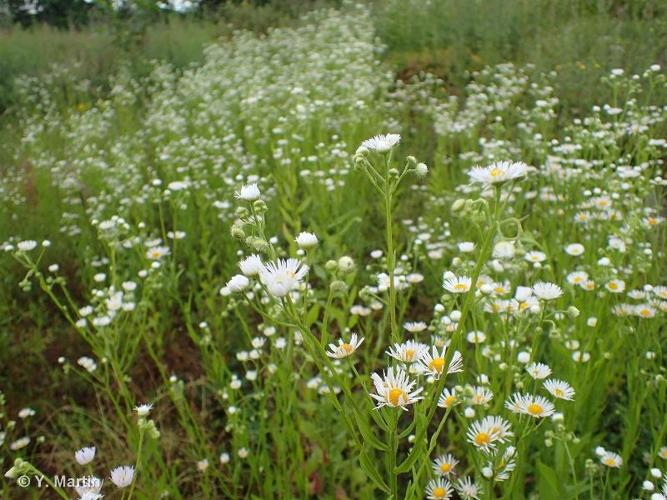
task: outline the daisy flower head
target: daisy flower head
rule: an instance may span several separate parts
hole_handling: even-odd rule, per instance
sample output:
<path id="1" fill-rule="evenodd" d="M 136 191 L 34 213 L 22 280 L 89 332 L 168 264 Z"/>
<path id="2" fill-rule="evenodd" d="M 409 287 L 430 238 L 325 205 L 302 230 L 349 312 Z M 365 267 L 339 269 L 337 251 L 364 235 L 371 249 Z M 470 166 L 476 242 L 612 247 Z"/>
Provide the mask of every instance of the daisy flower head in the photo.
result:
<path id="1" fill-rule="evenodd" d="M 506 408 L 514 413 L 528 415 L 534 418 L 543 418 L 551 416 L 555 411 L 554 404 L 542 396 L 524 395 L 516 392 L 511 398 L 506 401 L 505 406 Z"/>
<path id="2" fill-rule="evenodd" d="M 471 278 L 466 276 L 457 276 L 450 272 L 446 272 L 443 277 L 443 288 L 447 291 L 451 293 L 459 294 L 468 292 L 471 287 Z"/>
<path id="3" fill-rule="evenodd" d="M 503 183 L 512 180 L 524 177 L 527 175 L 529 167 L 524 162 L 519 162 L 500 161 L 491 164 L 485 167 L 476 166 L 467 172 L 471 181 L 486 185 Z"/>
<path id="4" fill-rule="evenodd" d="M 574 244 L 570 244 L 565 247 L 565 251 L 568 255 L 573 256 L 579 256 L 583 254 L 585 250 L 585 248 L 582 244 L 576 243 L 572 243 Z"/>
<path id="5" fill-rule="evenodd" d="M 568 400 L 569 401 L 573 400 L 575 394 L 575 390 L 566 382 L 560 380 L 552 379 L 547 379 L 543 384 L 546 390 L 554 397 L 558 399 Z"/>
<path id="6" fill-rule="evenodd" d="M 478 386 L 473 388 L 472 393 L 469 398 L 468 401 L 470 405 L 479 406 L 484 405 L 490 402 L 493 398 L 493 392 L 489 388 L 482 386 Z"/>
<path id="7" fill-rule="evenodd" d="M 432 500 L 447 500 L 451 498 L 454 491 L 450 482 L 445 479 L 441 478 L 430 480 L 426 487 L 425 493 L 427 499 Z"/>
<path id="8" fill-rule="evenodd" d="M 295 239 L 295 241 L 300 248 L 305 249 L 309 249 L 313 248 L 318 245 L 318 240 L 317 236 L 313 233 L 307 232 L 300 232 Z"/>
<path id="9" fill-rule="evenodd" d="M 423 398 L 420 394 L 424 388 L 419 387 L 413 390 L 417 382 L 410 379 L 406 371 L 399 367 L 390 367 L 384 373 L 382 377 L 375 372 L 372 377 L 377 394 L 370 394 L 377 401 L 376 408 L 386 406 L 395 408 L 398 407 L 407 410 L 406 406 L 414 403 Z"/>
<path id="10" fill-rule="evenodd" d="M 235 193 L 235 197 L 240 200 L 245 201 L 254 201 L 260 198 L 261 194 L 256 182 L 251 184 L 243 185 L 240 190 Z"/>
<path id="11" fill-rule="evenodd" d="M 338 340 L 338 345 L 332 343 L 328 345 L 329 349 L 327 353 L 329 357 L 337 359 L 341 359 L 349 356 L 355 352 L 364 341 L 363 337 L 360 338 L 356 333 L 353 333 L 350 338 L 349 342 L 345 342 L 341 339 Z"/>
<path id="12" fill-rule="evenodd" d="M 461 398 L 457 395 L 455 387 L 451 389 L 445 388 L 440 396 L 438 400 L 438 406 L 442 408 L 451 408 L 461 403 Z"/>
<path id="13" fill-rule="evenodd" d="M 152 246 L 146 253 L 146 258 L 156 261 L 169 254 L 171 250 L 165 246 Z"/>
<path id="14" fill-rule="evenodd" d="M 457 481 L 455 484 L 455 487 L 460 496 L 464 500 L 479 500 L 480 495 L 483 493 L 482 489 L 473 482 L 469 476 L 465 476 Z"/>
<path id="15" fill-rule="evenodd" d="M 428 346 L 425 344 L 411 340 L 409 340 L 400 344 L 395 344 L 388 349 L 385 353 L 393 358 L 404 363 L 414 363 L 421 359 L 424 354 L 428 351 Z"/>
<path id="16" fill-rule="evenodd" d="M 309 267 L 298 260 L 293 258 L 286 259 L 288 260 L 280 259 L 267 263 L 260 272 L 260 279 L 271 295 L 277 298 L 282 298 L 298 288 L 302 280 L 309 271 Z"/>
<path id="17" fill-rule="evenodd" d="M 84 447 L 75 452 L 75 458 L 78 464 L 85 465 L 89 463 L 94 459 L 96 451 L 96 447 Z"/>
<path id="18" fill-rule="evenodd" d="M 475 446 L 485 452 L 489 452 L 495 448 L 497 442 L 505 443 L 512 435 L 510 423 L 501 417 L 493 416 L 487 416 L 481 420 L 477 421 L 470 425 L 466 434 L 468 441 Z"/>
<path id="19" fill-rule="evenodd" d="M 438 379 L 443 374 L 448 345 L 445 345 L 440 352 L 436 346 L 432 346 L 431 353 L 427 349 L 417 363 L 417 370 L 421 373 L 431 375 Z M 463 371 L 463 362 L 461 353 L 459 351 L 455 351 L 449 364 L 447 374 L 457 373 Z"/>
<path id="20" fill-rule="evenodd" d="M 103 485 L 103 481 L 101 479 L 94 476 L 88 476 L 85 481 L 83 481 L 74 488 L 76 492 L 80 498 L 79 500 L 97 500 L 103 498 L 103 495 L 100 493 Z"/>
<path id="21" fill-rule="evenodd" d="M 529 262 L 534 263 L 540 263 L 546 260 L 546 256 L 543 252 L 535 251 L 529 251 L 524 255 L 524 259 Z"/>
<path id="22" fill-rule="evenodd" d="M 36 241 L 32 240 L 24 240 L 17 243 L 17 248 L 19 251 L 26 252 L 30 251 L 36 248 L 38 244 L 37 243 Z"/>
<path id="23" fill-rule="evenodd" d="M 405 322 L 403 326 L 404 326 L 405 330 L 411 333 L 418 333 L 424 331 L 427 327 L 426 323 L 422 322 L 423 321 L 420 321 L 416 322 Z"/>
<path id="24" fill-rule="evenodd" d="M 567 275 L 567 281 L 572 285 L 584 286 L 589 279 L 588 273 L 581 271 L 576 271 Z"/>
<path id="25" fill-rule="evenodd" d="M 384 153 L 389 151 L 399 143 L 401 138 L 400 134 L 380 134 L 363 141 L 359 149 L 364 150 L 372 151 L 380 153 Z"/>
<path id="26" fill-rule="evenodd" d="M 111 470 L 110 477 L 112 482 L 119 488 L 124 488 L 128 486 L 132 483 L 134 475 L 134 466 L 120 466 Z"/>
<path id="27" fill-rule="evenodd" d="M 248 287 L 250 283 L 249 279 L 243 274 L 239 274 L 234 276 L 229 280 L 225 286 L 226 289 L 233 293 L 242 291 Z"/>
<path id="28" fill-rule="evenodd" d="M 604 465 L 611 468 L 619 468 L 622 466 L 623 462 L 622 458 L 619 454 L 604 450 L 604 451 L 600 456 L 600 462 Z"/>
<path id="29" fill-rule="evenodd" d="M 622 280 L 617 279 L 613 279 L 608 282 L 605 286 L 608 291 L 612 293 L 622 293 L 625 289 L 625 282 Z"/>
<path id="30" fill-rule="evenodd" d="M 449 454 L 445 454 L 438 457 L 434 460 L 432 465 L 434 473 L 439 476 L 448 476 L 453 473 L 455 467 L 459 462 L 453 455 Z"/>
<path id="31" fill-rule="evenodd" d="M 256 254 L 252 254 L 239 262 L 239 267 L 243 275 L 248 276 L 254 276 L 259 275 L 264 267 L 264 265 L 260 257 Z"/>
<path id="32" fill-rule="evenodd" d="M 544 379 L 548 377 L 552 372 L 551 368 L 547 365 L 542 363 L 532 363 L 526 367 L 526 370 L 532 378 L 537 380 L 540 379 Z"/>
<path id="33" fill-rule="evenodd" d="M 563 293 L 561 288 L 557 285 L 552 283 L 542 282 L 538 282 L 533 285 L 533 291 L 534 295 L 543 300 L 553 300 L 559 298 Z"/>
<path id="34" fill-rule="evenodd" d="M 138 416 L 142 417 L 146 416 L 150 413 L 151 409 L 152 411 L 153 405 L 149 403 L 147 404 L 142 404 L 134 408 L 134 409 Z"/>

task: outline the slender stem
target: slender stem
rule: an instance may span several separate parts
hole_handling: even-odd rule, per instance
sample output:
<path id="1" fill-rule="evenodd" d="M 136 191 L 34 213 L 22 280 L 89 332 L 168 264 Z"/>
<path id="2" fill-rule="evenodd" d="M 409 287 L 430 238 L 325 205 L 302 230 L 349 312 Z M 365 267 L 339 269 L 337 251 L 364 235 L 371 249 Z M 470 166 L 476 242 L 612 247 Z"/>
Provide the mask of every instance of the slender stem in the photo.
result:
<path id="1" fill-rule="evenodd" d="M 139 442 L 137 450 L 137 454 L 135 462 L 134 475 L 128 496 L 128 500 L 132 498 L 133 493 L 137 479 L 137 475 L 140 465 L 141 455 L 144 435 L 145 433 L 144 429 L 140 426 L 140 431 Z"/>

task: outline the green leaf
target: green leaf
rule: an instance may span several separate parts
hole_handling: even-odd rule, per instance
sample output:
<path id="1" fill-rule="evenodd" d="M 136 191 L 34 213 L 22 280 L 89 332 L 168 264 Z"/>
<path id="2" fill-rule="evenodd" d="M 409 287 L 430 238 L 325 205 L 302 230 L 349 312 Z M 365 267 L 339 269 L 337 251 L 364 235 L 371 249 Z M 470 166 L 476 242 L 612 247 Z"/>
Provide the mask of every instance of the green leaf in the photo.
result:
<path id="1" fill-rule="evenodd" d="M 537 479 L 539 495 L 540 499 L 549 500 L 558 500 L 563 497 L 563 496 L 560 490 L 560 481 L 553 468 L 550 467 L 539 461 L 536 463 L 537 473 Z"/>
<path id="2" fill-rule="evenodd" d="M 371 480 L 375 483 L 377 487 L 384 491 L 386 493 L 390 493 L 390 490 L 388 486 L 384 481 L 375 467 L 372 461 L 364 449 L 360 454 L 359 459 L 360 464 L 362 468 L 366 473 Z"/>

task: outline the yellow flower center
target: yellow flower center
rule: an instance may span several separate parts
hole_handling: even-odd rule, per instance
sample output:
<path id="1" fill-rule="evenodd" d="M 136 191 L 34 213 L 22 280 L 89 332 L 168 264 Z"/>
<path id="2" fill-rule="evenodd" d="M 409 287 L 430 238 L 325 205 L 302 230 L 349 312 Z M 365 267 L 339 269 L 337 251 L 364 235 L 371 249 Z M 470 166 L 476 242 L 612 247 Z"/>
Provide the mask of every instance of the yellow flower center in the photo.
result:
<path id="1" fill-rule="evenodd" d="M 496 293 L 499 294 L 503 294 L 505 291 L 503 287 L 496 287 L 495 290 Z"/>
<path id="2" fill-rule="evenodd" d="M 618 284 L 614 282 L 610 282 L 609 284 L 609 288 L 612 290 L 616 290 L 618 288 Z"/>
<path id="3" fill-rule="evenodd" d="M 537 403 L 532 403 L 526 407 L 529 414 L 536 416 L 541 416 L 544 412 L 544 410 L 542 406 Z"/>
<path id="4" fill-rule="evenodd" d="M 475 436 L 474 440 L 476 445 L 481 446 L 485 446 L 491 443 L 491 437 L 489 433 L 484 432 L 480 432 Z"/>
<path id="5" fill-rule="evenodd" d="M 565 395 L 563 390 L 559 389 L 561 388 L 556 388 L 554 391 L 554 395 L 557 397 L 562 397 Z"/>
<path id="6" fill-rule="evenodd" d="M 429 364 L 429 369 L 437 372 L 438 373 L 442 373 L 444 366 L 445 362 L 443 358 L 434 358 Z"/>
<path id="7" fill-rule="evenodd" d="M 650 225 L 656 225 L 657 223 L 657 219 L 653 217 L 649 217 L 647 220 L 647 223 Z"/>
<path id="8" fill-rule="evenodd" d="M 604 461 L 606 465 L 610 466 L 614 466 L 616 465 L 616 461 L 611 457 L 607 458 Z"/>
<path id="9" fill-rule="evenodd" d="M 399 388 L 391 388 L 387 393 L 387 399 L 390 405 L 395 406 L 399 406 L 402 400 L 406 400 L 407 398 L 406 392 Z"/>
<path id="10" fill-rule="evenodd" d="M 450 472 L 452 469 L 452 468 L 451 464 L 447 463 L 442 463 L 440 466 L 440 470 L 444 473 L 446 474 Z"/>
<path id="11" fill-rule="evenodd" d="M 432 492 L 432 496 L 436 498 L 445 498 L 447 493 L 446 489 L 442 487 L 435 487 Z"/>
<path id="12" fill-rule="evenodd" d="M 520 302 L 519 305 L 519 310 L 522 311 L 528 308 L 529 306 L 527 302 Z"/>
<path id="13" fill-rule="evenodd" d="M 643 308 L 639 310 L 639 314 L 643 317 L 648 317 L 651 315 L 651 311 L 650 310 L 646 308 Z"/>
<path id="14" fill-rule="evenodd" d="M 580 277 L 578 276 L 573 279 L 573 283 L 578 284 L 582 282 L 584 280 Z"/>
<path id="15" fill-rule="evenodd" d="M 500 176 L 503 175 L 503 170 L 499 168 L 493 168 L 489 173 L 491 177 L 495 178 Z"/>
<path id="16" fill-rule="evenodd" d="M 414 357 L 415 352 L 414 349 L 406 349 L 404 353 L 404 357 L 406 361 L 412 361 Z"/>
<path id="17" fill-rule="evenodd" d="M 354 349 L 352 345 L 348 343 L 344 343 L 340 345 L 340 347 L 345 353 L 350 354 L 354 351 Z"/>
<path id="18" fill-rule="evenodd" d="M 456 283 L 453 288 L 457 291 L 465 291 L 467 287 L 466 286 L 464 283 Z"/>
<path id="19" fill-rule="evenodd" d="M 454 405 L 456 402 L 456 396 L 452 395 L 450 395 L 445 398 L 444 405 L 447 407 Z"/>

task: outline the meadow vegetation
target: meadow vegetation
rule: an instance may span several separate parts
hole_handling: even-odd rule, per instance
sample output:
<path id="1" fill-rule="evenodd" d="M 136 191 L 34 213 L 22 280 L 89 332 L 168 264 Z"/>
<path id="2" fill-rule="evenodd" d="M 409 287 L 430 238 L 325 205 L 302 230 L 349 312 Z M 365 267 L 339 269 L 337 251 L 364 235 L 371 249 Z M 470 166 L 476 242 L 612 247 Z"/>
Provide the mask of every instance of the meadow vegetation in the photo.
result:
<path id="1" fill-rule="evenodd" d="M 4 475 L 0 488 L 5 498 L 424 498 L 638 498 L 667 499 L 666 343 L 665 175 L 667 103 L 665 7 L 658 1 L 602 2 L 392 0 L 368 4 L 339 4 L 279 13 L 270 6 L 218 20 L 187 18 L 149 26 L 138 44 L 119 44 L 113 30 L 56 31 L 43 27 L 3 34 L 0 61 L 16 78 L 3 81 L 0 159 L 0 462 Z M 56 475 L 83 479 L 77 484 L 59 484 Z"/>

